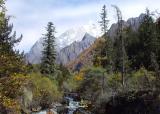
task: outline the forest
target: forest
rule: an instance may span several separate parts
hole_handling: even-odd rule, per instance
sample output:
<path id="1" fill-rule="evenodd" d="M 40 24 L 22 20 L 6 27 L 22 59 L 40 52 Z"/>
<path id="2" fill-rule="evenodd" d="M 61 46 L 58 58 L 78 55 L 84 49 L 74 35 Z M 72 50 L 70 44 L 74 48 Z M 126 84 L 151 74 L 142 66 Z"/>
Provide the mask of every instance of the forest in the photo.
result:
<path id="1" fill-rule="evenodd" d="M 55 38 L 56 28 L 52 21 L 46 25 L 46 32 L 43 36 L 44 41 L 43 44 L 44 48 L 42 52 L 43 57 L 40 64 L 33 64 L 25 61 L 25 53 L 14 48 L 23 39 L 23 35 L 17 37 L 16 33 L 13 29 L 13 24 L 9 21 L 12 17 L 6 14 L 7 9 L 5 6 L 5 0 L 0 0 L 0 114 L 29 114 L 33 112 L 38 112 L 42 110 L 48 110 L 53 108 L 57 104 L 61 104 L 61 108 L 56 110 L 58 114 L 68 114 L 65 107 L 67 106 L 66 99 L 67 94 L 76 94 L 76 100 L 85 105 L 82 109 L 76 109 L 73 114 L 160 114 L 160 17 L 155 18 L 154 13 L 147 9 L 137 30 L 133 29 L 132 26 L 125 27 L 121 10 L 116 5 L 112 6 L 117 17 L 117 32 L 114 36 L 114 38 L 110 38 L 108 34 L 108 25 L 110 21 L 107 16 L 107 10 L 106 5 L 103 6 L 100 15 L 99 23 L 101 27 L 102 36 L 96 39 L 96 40 L 92 45 L 93 47 L 89 65 L 82 65 L 80 62 L 74 65 L 73 69 L 63 64 L 57 64 L 56 59 Z"/>

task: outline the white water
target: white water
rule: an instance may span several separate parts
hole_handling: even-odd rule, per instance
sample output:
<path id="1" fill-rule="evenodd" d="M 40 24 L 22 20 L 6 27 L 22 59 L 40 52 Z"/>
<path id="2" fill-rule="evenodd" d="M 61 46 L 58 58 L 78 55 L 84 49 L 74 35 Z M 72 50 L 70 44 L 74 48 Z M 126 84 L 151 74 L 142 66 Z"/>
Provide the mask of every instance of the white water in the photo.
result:
<path id="1" fill-rule="evenodd" d="M 79 102 L 73 101 L 73 99 L 69 97 L 66 98 L 69 100 L 69 106 L 67 106 L 68 110 L 68 113 L 66 114 L 73 114 L 74 110 L 75 112 L 77 108 L 78 109 L 80 106 L 79 107 Z M 33 114 L 47 114 L 47 111 L 40 111 L 42 112 L 32 113 Z M 50 110 L 54 112 L 54 114 L 56 114 L 58 113 L 54 110 L 56 109 L 52 109 Z"/>
<path id="2" fill-rule="evenodd" d="M 32 113 L 33 114 L 46 114 L 46 111 L 40 111 L 42 112 Z"/>

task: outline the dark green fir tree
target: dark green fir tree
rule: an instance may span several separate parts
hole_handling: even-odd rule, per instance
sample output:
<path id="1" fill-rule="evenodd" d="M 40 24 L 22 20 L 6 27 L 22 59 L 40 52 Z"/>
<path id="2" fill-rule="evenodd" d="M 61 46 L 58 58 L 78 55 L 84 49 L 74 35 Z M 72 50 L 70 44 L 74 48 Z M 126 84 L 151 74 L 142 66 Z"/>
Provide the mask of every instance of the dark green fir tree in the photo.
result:
<path id="1" fill-rule="evenodd" d="M 53 75 L 55 72 L 55 63 L 56 57 L 55 42 L 55 28 L 53 23 L 51 22 L 49 22 L 46 29 L 47 31 L 47 32 L 44 36 L 44 42 L 43 44 L 44 48 L 42 52 L 42 56 L 43 54 L 41 61 L 41 73 L 44 74 L 49 75 Z"/>

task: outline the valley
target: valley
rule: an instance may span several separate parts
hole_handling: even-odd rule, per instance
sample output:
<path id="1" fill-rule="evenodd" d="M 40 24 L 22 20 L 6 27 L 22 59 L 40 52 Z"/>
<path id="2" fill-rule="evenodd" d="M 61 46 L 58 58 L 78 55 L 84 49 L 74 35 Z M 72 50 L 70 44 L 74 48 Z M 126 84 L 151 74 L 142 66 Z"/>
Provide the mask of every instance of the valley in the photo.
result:
<path id="1" fill-rule="evenodd" d="M 130 17 L 126 20 L 125 18 L 131 15 L 131 14 L 125 12 L 122 6 L 114 5 L 109 6 L 104 1 L 100 9 L 96 1 L 89 2 L 87 1 L 66 1 L 62 0 L 61 2 L 55 1 L 49 1 L 45 2 L 41 0 L 37 1 L 25 1 L 23 0 L 18 2 L 15 0 L 14 4 L 10 1 L 0 0 L 0 114 L 160 114 L 160 14 L 158 11 L 153 11 L 147 8 L 143 11 L 139 12 L 139 16 L 135 17 Z M 15 19 L 16 21 L 11 20 L 13 17 L 8 14 L 7 7 L 11 8 L 19 17 Z M 134 6 L 132 10 L 127 7 L 127 12 L 133 12 L 137 10 Z M 93 19 L 97 21 L 88 22 L 90 24 L 84 24 L 85 20 Z M 65 31 L 57 36 L 56 33 L 60 28 Z M 31 42 L 35 40 L 35 34 L 38 39 L 30 49 Z M 25 49 L 24 41 L 27 45 L 27 49 L 30 48 L 28 52 L 19 50 Z M 110 13 L 116 17 L 116 22 L 110 18 Z M 47 23 L 42 32 L 40 27 L 47 21 Z M 22 9 L 22 11 L 15 9 L 13 10 L 12 5 Z M 24 36 L 20 35 L 19 31 L 24 31 Z M 16 46 L 22 42 L 20 49 Z M 12 4 L 6 6 L 6 2 Z M 95 19 L 97 11 L 99 15 Z M 25 9 L 25 5 L 30 9 Z M 127 2 L 132 6 L 131 2 Z M 59 8 L 56 10 L 53 8 Z M 16 24 L 14 29 L 14 23 Z M 70 19 L 74 17 L 75 19 Z"/>

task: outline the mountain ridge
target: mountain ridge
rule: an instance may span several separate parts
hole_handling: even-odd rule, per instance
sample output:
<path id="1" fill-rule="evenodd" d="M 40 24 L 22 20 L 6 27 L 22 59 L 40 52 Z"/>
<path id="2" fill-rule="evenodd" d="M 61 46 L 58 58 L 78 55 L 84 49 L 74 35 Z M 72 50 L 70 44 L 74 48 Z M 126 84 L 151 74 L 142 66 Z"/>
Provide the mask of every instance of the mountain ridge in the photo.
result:
<path id="1" fill-rule="evenodd" d="M 57 55 L 57 61 L 56 59 L 57 63 L 61 64 L 60 63 L 66 64 L 71 61 L 75 59 L 76 59 L 77 56 L 86 49 L 90 47 L 94 42 L 96 38 L 92 36 L 87 33 L 86 33 L 82 40 L 83 41 L 75 41 L 70 45 L 62 49 Z"/>
<path id="2" fill-rule="evenodd" d="M 64 48 L 71 45 L 76 41 L 77 42 L 79 42 L 83 40 L 83 38 L 86 34 L 87 33 L 94 37 L 95 39 L 100 33 L 98 32 L 100 28 L 96 27 L 96 25 L 91 23 L 89 25 L 85 25 L 77 28 L 74 28 L 70 29 L 63 33 L 57 38 L 56 39 L 56 47 L 57 55 L 59 55 L 60 51 Z M 26 62 L 32 63 L 33 64 L 37 64 L 41 62 L 40 60 L 42 56 L 43 44 L 42 46 L 43 40 L 43 38 L 40 38 L 32 47 L 29 52 L 28 54 L 27 52 L 25 59 L 26 57 Z M 61 61 L 57 61 L 58 63 L 62 63 Z"/>
<path id="3" fill-rule="evenodd" d="M 82 52 L 86 49 L 93 44 L 99 33 L 100 36 L 100 32 L 98 32 L 97 32 L 98 30 L 100 31 L 100 28 L 94 26 L 97 26 L 93 24 L 90 24 L 88 27 L 88 29 L 87 26 L 80 27 L 76 29 L 70 29 L 65 32 L 62 34 L 57 39 L 60 41 L 57 41 L 57 48 L 56 46 L 57 54 L 57 63 L 61 63 L 66 64 L 71 61 L 71 59 L 73 60 Z M 40 40 L 35 43 L 28 54 L 26 54 L 26 60 L 31 63 L 36 64 L 40 63 L 41 56 L 42 58 L 41 52 L 43 48 L 42 44 L 43 42 L 42 37 Z M 123 28 L 131 26 L 131 27 L 133 30 L 137 30 L 144 16 L 144 14 L 141 14 L 137 17 L 133 18 L 133 17 L 128 19 L 127 21 L 123 21 Z M 115 23 L 114 24 L 113 23 L 108 31 L 108 34 L 110 38 L 114 39 L 116 36 L 116 32 L 119 24 Z M 89 35 L 87 36 L 94 39 L 93 40 L 89 39 L 91 40 L 84 42 L 83 41 L 83 37 L 84 39 L 85 35 Z M 87 46 L 80 46 L 83 44 L 87 44 Z M 78 43 L 77 45 L 77 42 L 83 42 L 83 43 Z M 88 30 L 85 30 L 86 27 Z M 94 34 L 93 34 L 95 31 L 96 33 Z M 70 49 L 72 50 L 67 50 Z M 77 52 L 74 51 L 76 50 Z M 76 49 L 77 47 L 77 51 Z M 90 32 L 87 32 L 88 31 Z"/>

